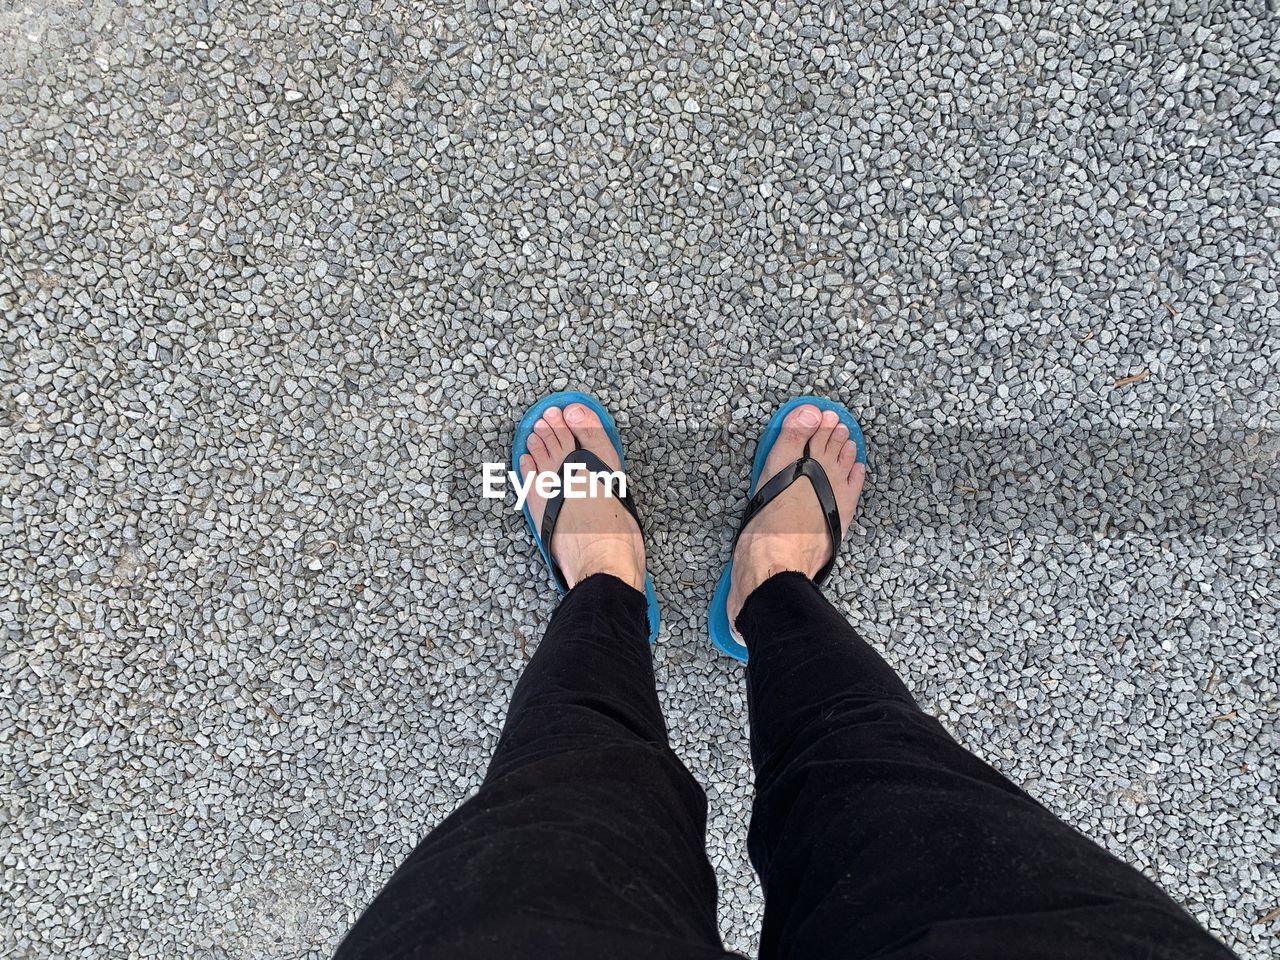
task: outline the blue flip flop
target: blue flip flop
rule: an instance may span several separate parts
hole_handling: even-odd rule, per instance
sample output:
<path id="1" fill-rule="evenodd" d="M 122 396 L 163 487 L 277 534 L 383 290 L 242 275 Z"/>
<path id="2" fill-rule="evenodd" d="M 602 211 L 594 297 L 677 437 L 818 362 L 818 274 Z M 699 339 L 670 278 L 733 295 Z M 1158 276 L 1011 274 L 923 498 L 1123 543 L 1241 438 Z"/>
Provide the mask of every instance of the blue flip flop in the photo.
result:
<path id="1" fill-rule="evenodd" d="M 823 411 L 833 410 L 848 429 L 857 449 L 857 462 L 867 464 L 866 446 L 862 431 L 856 419 L 849 410 L 837 402 L 814 396 L 802 396 L 793 399 L 781 407 L 770 420 L 758 444 L 753 464 L 750 487 L 752 494 L 734 539 L 734 544 L 752 518 L 801 476 L 809 479 L 823 508 L 832 542 L 832 557 L 813 582 L 820 584 L 831 572 L 842 536 L 841 522 L 828 479 L 820 464 L 806 455 L 777 473 L 760 490 L 756 489 L 767 458 L 780 434 L 784 418 L 797 406 L 812 405 Z M 728 655 L 740 661 L 747 661 L 748 650 L 735 639 L 728 616 L 727 605 L 730 590 L 732 566 L 732 547 L 729 562 L 722 574 L 713 597 L 708 615 L 708 628 L 710 637 L 715 646 Z"/>
<path id="2" fill-rule="evenodd" d="M 563 391 L 551 395 L 539 401 L 526 412 L 517 427 L 512 449 L 511 468 L 519 475 L 519 460 L 528 450 L 528 441 L 535 424 L 551 406 L 563 408 L 574 403 L 580 403 L 597 414 L 624 470 L 626 466 L 622 444 L 614 420 L 600 403 L 585 393 L 574 391 Z M 568 590 L 562 574 L 550 553 L 548 542 L 554 535 L 554 525 L 564 498 L 560 496 L 550 501 L 544 514 L 543 525 L 548 534 L 545 542 L 541 530 L 535 525 L 526 501 L 523 512 L 542 556 L 552 574 L 558 592 L 563 596 Z M 652 644 L 659 634 L 660 612 L 652 580 L 646 573 L 645 590 L 648 610 L 649 640 Z M 564 462 L 581 462 L 593 471 L 611 469 L 587 450 L 576 450 Z M 638 514 L 629 496 L 618 500 L 632 515 L 643 531 Z"/>

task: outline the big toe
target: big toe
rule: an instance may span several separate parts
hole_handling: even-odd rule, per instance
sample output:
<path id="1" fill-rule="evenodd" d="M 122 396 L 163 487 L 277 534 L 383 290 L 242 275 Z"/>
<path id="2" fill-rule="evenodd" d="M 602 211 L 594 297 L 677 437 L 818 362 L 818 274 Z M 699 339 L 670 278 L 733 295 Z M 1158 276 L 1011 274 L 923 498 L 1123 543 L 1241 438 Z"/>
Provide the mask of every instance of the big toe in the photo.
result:
<path id="1" fill-rule="evenodd" d="M 619 457 L 606 431 L 600 418 L 593 410 L 581 403 L 573 403 L 564 409 L 564 420 L 578 446 L 593 453 L 614 470 L 618 470 L 621 466 Z"/>
<path id="2" fill-rule="evenodd" d="M 767 458 L 758 485 L 762 485 L 784 467 L 804 456 L 805 449 L 822 425 L 822 414 L 816 406 L 804 404 L 789 412 L 783 421 L 780 433 Z"/>

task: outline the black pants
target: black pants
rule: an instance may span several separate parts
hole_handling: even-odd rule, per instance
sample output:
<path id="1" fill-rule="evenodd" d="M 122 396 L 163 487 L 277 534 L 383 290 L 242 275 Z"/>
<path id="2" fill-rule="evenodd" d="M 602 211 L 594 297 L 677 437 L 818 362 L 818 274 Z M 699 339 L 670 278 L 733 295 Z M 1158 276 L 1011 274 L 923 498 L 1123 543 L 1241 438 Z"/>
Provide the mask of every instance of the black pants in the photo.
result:
<path id="1" fill-rule="evenodd" d="M 749 597 L 737 624 L 749 647 L 748 692 L 757 792 L 749 835 L 750 854 L 766 893 L 760 960 L 915 958 L 1030 960 L 1034 958 L 1231 958 L 1229 953 L 1151 882 L 1079 834 L 962 747 L 918 707 L 899 679 L 807 579 L 781 573 Z M 600 574 L 582 582 L 564 599 L 516 689 L 495 755 L 480 791 L 423 840 L 356 924 L 336 954 L 340 958 L 570 958 L 726 958 L 716 923 L 716 883 L 704 849 L 705 794 L 670 749 L 655 690 L 642 595 L 614 578 Z"/>

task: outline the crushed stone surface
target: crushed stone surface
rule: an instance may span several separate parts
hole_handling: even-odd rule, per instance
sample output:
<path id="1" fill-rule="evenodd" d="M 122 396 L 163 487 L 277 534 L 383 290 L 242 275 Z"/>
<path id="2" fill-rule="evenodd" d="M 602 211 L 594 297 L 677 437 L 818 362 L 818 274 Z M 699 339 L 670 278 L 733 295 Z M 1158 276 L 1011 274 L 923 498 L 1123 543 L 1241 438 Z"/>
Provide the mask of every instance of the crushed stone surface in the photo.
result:
<path id="1" fill-rule="evenodd" d="M 709 837 L 727 946 L 753 952 L 763 905 L 745 850 L 751 779 L 742 671 L 706 643 L 704 613 L 741 506 L 755 437 L 777 405 L 802 391 L 833 395 L 860 414 L 875 469 L 829 591 L 956 737 L 1088 835 L 1153 877 L 1245 959 L 1272 957 L 1280 927 L 1277 424 L 1280 377 L 1280 16 L 1275 2 L 995 2 L 605 4 L 518 0 L 207 3 L 10 0 L 0 5 L 0 688 L 0 922 L 9 957 L 322 958 L 418 839 L 478 786 L 515 682 L 555 602 L 520 515 L 479 495 L 479 459 L 505 461 L 514 421 L 540 395 L 572 384 L 594 392 L 622 422 L 665 620 L 655 664 L 675 747 L 709 792 Z"/>

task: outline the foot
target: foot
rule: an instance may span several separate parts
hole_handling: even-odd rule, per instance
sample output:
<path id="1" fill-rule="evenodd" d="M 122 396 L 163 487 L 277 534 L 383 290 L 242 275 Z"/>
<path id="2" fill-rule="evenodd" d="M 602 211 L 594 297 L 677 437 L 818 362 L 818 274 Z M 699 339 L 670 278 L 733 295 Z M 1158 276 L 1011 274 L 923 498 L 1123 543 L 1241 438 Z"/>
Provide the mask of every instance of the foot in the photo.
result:
<path id="1" fill-rule="evenodd" d="M 570 587 L 595 573 L 609 573 L 643 592 L 645 576 L 644 544 L 638 524 L 617 499 L 602 492 L 599 496 L 565 499 L 556 524 L 551 551 Z M 564 409 L 550 406 L 535 424 L 528 442 L 528 453 L 520 458 L 519 465 L 523 479 L 535 471 L 558 472 L 566 456 L 578 446 L 593 453 L 614 470 L 621 470 L 619 458 L 598 416 L 583 404 L 571 404 Z M 527 505 L 536 527 L 540 529 L 547 501 L 537 495 L 536 484 L 530 488 Z"/>
<path id="2" fill-rule="evenodd" d="M 764 581 L 781 572 L 798 572 L 812 579 L 830 558 L 831 544 L 822 508 L 810 482 L 802 478 L 796 481 L 755 517 L 739 537 L 734 553 L 728 606 L 729 622 L 733 625 L 747 597 Z M 821 464 L 828 478 L 839 509 L 842 532 L 847 530 L 856 509 L 865 474 L 864 466 L 856 461 L 856 445 L 836 413 L 805 404 L 791 411 L 785 418 L 780 433 L 765 462 L 757 489 L 788 465 L 802 457 L 808 442 L 810 456 Z"/>

